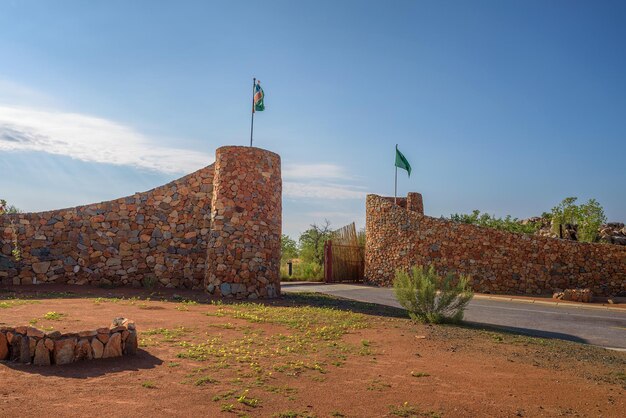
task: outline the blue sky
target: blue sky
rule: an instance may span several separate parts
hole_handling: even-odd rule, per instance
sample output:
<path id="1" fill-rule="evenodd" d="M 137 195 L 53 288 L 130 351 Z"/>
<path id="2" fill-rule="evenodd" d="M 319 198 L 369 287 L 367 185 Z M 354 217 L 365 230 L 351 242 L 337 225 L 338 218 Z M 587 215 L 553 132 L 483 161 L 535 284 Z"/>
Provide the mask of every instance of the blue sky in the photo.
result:
<path id="1" fill-rule="evenodd" d="M 0 195 L 26 211 L 44 210 L 112 199 L 157 186 L 213 162 L 215 147 L 249 142 L 251 77 L 259 77 L 266 92 L 266 110 L 255 119 L 255 145 L 280 153 L 284 164 L 284 231 L 295 237 L 311 223 L 327 218 L 337 227 L 354 220 L 363 227 L 365 193 L 393 194 L 394 148 L 396 142 L 414 167 L 411 178 L 400 172 L 399 193 L 423 192 L 426 214 L 437 216 L 479 209 L 501 216 L 529 217 L 550 209 L 566 196 L 599 199 L 610 220 L 626 221 L 626 46 L 626 3 L 617 1 L 412 1 L 220 2 L 196 1 L 3 1 L 0 9 Z"/>

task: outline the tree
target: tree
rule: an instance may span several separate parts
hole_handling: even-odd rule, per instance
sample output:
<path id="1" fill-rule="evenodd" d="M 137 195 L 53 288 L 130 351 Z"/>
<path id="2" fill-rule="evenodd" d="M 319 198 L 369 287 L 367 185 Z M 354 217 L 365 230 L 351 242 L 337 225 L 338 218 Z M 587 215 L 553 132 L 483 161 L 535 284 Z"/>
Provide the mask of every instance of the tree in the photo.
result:
<path id="1" fill-rule="evenodd" d="M 296 241 L 292 239 L 287 235 L 283 234 L 281 237 L 281 260 L 287 260 L 299 257 L 298 256 L 298 250 Z"/>
<path id="2" fill-rule="evenodd" d="M 321 266 L 324 260 L 324 245 L 326 241 L 330 239 L 332 232 L 330 222 L 325 218 L 323 225 L 312 224 L 309 229 L 302 233 L 299 238 L 300 250 L 300 258 L 305 261 L 309 262 L 313 262 Z"/>
<path id="3" fill-rule="evenodd" d="M 599 229 L 602 224 L 606 222 L 606 217 L 602 207 L 595 199 L 591 199 L 586 203 L 579 206 L 578 235 L 579 240 L 585 242 L 595 242 L 597 238 Z"/>
<path id="4" fill-rule="evenodd" d="M 10 219 L 11 237 L 13 247 L 11 251 L 14 258 L 18 262 L 21 258 L 21 252 L 18 241 L 17 236 L 17 230 L 14 223 L 12 219 Z M 0 199 L 0 216 L 4 216 L 6 214 L 11 214 L 18 213 L 21 211 L 12 205 L 7 207 L 6 200 Z"/>
<path id="5" fill-rule="evenodd" d="M 575 229 L 577 240 L 584 242 L 596 242 L 599 227 L 607 220 L 602 207 L 595 199 L 590 199 L 586 204 L 576 205 L 577 197 L 567 197 L 558 205 L 552 209 L 552 231 L 560 236 L 561 229 Z"/>

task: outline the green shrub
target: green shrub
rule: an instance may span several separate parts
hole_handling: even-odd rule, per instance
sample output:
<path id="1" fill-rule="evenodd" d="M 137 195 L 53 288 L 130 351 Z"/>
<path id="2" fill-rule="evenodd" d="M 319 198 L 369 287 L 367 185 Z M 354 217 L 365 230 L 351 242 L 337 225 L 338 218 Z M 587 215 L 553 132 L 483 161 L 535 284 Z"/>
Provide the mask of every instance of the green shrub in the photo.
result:
<path id="1" fill-rule="evenodd" d="M 21 261 L 21 250 L 18 242 L 17 229 L 15 225 L 13 220 L 11 218 L 10 222 L 11 236 L 12 246 L 11 253 L 13 257 L 16 261 Z M 7 206 L 6 200 L 0 199 L 0 216 L 7 214 L 14 214 L 22 212 L 14 206 Z"/>
<path id="2" fill-rule="evenodd" d="M 289 276 L 288 271 L 288 265 L 282 262 L 280 271 L 281 273 L 281 279 L 286 280 L 303 280 L 318 281 L 323 279 L 323 266 L 321 266 L 315 262 L 303 262 L 294 263 L 292 267 L 292 274 L 293 275 Z"/>
<path id="3" fill-rule="evenodd" d="M 498 218 L 493 215 L 482 213 L 478 210 L 474 210 L 471 214 L 461 214 L 455 213 L 450 216 L 450 220 L 455 222 L 475 225 L 479 226 L 488 227 L 509 232 L 533 234 L 541 227 L 541 222 L 531 222 L 524 224 L 517 218 L 512 218 L 509 214 L 504 218 Z"/>
<path id="4" fill-rule="evenodd" d="M 606 222 L 606 218 L 602 207 L 595 199 L 591 199 L 584 204 L 576 205 L 577 197 L 569 197 L 564 199 L 561 203 L 552 209 L 552 231 L 557 234 L 560 234 L 561 227 L 571 226 L 575 228 L 578 241 L 587 242 L 594 242 L 597 240 L 598 230 L 602 224 Z"/>
<path id="5" fill-rule="evenodd" d="M 157 284 L 158 283 L 158 279 L 153 275 L 147 275 L 142 278 L 141 283 L 143 287 L 149 289 L 153 289 Z"/>
<path id="6" fill-rule="evenodd" d="M 393 285 L 395 294 L 398 301 L 408 312 L 411 318 L 420 322 L 433 323 L 462 321 L 464 310 L 474 294 L 468 286 L 468 277 L 460 276 L 457 282 L 452 274 L 442 277 L 437 274 L 433 266 L 428 268 L 420 267 L 413 267 L 410 272 L 397 271 Z"/>

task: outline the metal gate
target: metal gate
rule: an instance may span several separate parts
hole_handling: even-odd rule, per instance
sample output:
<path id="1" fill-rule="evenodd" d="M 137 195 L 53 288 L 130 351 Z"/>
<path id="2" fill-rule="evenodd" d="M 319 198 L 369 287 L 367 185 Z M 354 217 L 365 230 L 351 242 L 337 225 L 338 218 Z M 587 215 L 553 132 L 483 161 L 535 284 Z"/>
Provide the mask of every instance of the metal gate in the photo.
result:
<path id="1" fill-rule="evenodd" d="M 324 252 L 324 280 L 328 283 L 348 281 L 353 282 L 362 282 L 364 274 L 364 240 L 360 239 L 356 231 L 355 223 L 352 223 L 332 233 L 331 238 L 325 243 Z"/>

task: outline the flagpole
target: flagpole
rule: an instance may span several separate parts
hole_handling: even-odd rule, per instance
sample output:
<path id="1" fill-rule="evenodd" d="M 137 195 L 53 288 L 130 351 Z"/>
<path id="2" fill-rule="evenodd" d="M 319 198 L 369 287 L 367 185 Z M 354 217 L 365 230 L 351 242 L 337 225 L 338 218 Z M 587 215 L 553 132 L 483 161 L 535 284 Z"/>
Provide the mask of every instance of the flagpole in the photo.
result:
<path id="1" fill-rule="evenodd" d="M 394 196 L 394 204 L 397 204 L 397 165 L 396 166 L 394 161 L 395 169 L 395 177 Z M 397 152 L 398 144 L 396 144 L 396 154 L 397 156 Z M 395 159 L 395 156 L 394 157 Z"/>
<path id="2" fill-rule="evenodd" d="M 250 145 L 250 147 L 252 147 L 253 139 L 253 135 L 254 115 L 255 111 L 254 106 L 254 100 L 255 92 L 256 78 L 253 78 L 252 101 L 252 105 L 251 124 Z"/>

